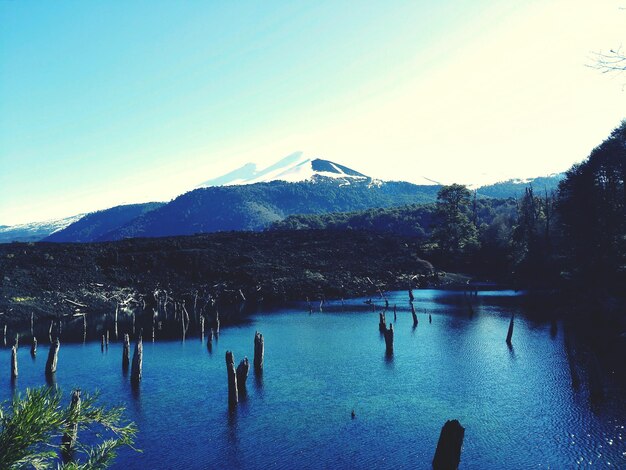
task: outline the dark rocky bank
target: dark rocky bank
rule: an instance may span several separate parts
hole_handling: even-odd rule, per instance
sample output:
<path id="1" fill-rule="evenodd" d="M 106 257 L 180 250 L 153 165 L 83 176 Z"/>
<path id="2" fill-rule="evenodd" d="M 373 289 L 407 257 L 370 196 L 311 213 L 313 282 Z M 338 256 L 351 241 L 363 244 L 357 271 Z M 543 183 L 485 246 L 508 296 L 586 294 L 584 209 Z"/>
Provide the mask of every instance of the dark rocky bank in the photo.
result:
<path id="1" fill-rule="evenodd" d="M 79 244 L 69 243 L 17 243 L 0 245 L 0 323 L 10 323 L 34 318 L 54 318 L 78 312 L 92 312 L 109 311 L 118 304 L 154 302 L 154 293 L 157 289 L 178 300 L 233 303 L 247 301 L 281 301 L 303 299 L 339 298 L 374 294 L 381 290 L 400 289 L 449 283 L 452 277 L 436 273 L 430 263 L 419 258 L 417 241 L 408 238 L 354 231 L 307 230 L 284 232 L 229 232 L 180 237 L 133 239 L 111 242 Z"/>

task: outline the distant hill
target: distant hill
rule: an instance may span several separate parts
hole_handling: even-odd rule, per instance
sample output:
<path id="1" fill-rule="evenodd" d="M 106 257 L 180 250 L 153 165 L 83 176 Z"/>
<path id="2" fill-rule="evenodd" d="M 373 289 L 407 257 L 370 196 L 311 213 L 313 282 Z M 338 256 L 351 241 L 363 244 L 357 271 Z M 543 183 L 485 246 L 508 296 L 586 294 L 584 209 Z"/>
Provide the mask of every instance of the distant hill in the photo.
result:
<path id="1" fill-rule="evenodd" d="M 517 198 L 522 196 L 526 187 L 531 185 L 538 194 L 542 194 L 546 190 L 549 192 L 557 190 L 560 181 L 564 179 L 566 173 L 559 173 L 546 176 L 527 179 L 525 180 L 513 179 L 489 185 L 482 186 L 477 189 L 477 194 L 480 196 L 503 199 L 512 197 Z"/>
<path id="2" fill-rule="evenodd" d="M 229 186 L 202 188 L 183 194 L 164 206 L 140 216 L 97 240 L 113 240 L 132 237 L 155 237 L 235 230 L 260 230 L 292 214 L 316 214 L 340 211 L 351 211 L 377 207 L 390 207 L 416 202 L 425 203 L 435 201 L 439 186 L 420 186 L 402 182 L 373 182 L 368 178 L 356 178 L 346 185 L 344 180 L 317 175 L 313 180 L 293 183 L 277 181 L 239 186 Z"/>
<path id="3" fill-rule="evenodd" d="M 155 202 L 139 204 L 122 205 L 88 214 L 59 231 L 55 232 L 44 239 L 44 241 L 63 242 L 87 242 L 96 240 L 101 238 L 110 232 L 126 224 L 140 216 L 161 207 L 164 203 Z"/>
<path id="4" fill-rule="evenodd" d="M 248 164 L 202 183 L 199 188 L 181 195 L 169 202 L 124 205 L 59 221 L 0 228 L 0 243 L 15 240 L 24 241 L 85 242 L 114 240 L 135 237 L 159 237 L 223 231 L 263 230 L 296 214 L 304 216 L 333 213 L 333 220 L 308 218 L 302 223 L 308 227 L 337 223 L 337 213 L 384 209 L 413 204 L 435 203 L 440 186 L 423 176 L 424 184 L 382 181 L 340 164 L 319 158 L 309 158 L 298 151 L 268 166 L 260 169 L 254 164 Z M 525 180 L 511 180 L 477 188 L 478 198 L 519 198 L 531 183 L 537 192 L 556 190 L 563 173 Z M 392 218 L 387 222 L 401 233 L 414 231 L 402 217 L 415 217 L 391 211 L 384 216 Z M 344 223 L 365 228 L 371 214 L 352 218 Z M 290 218 L 286 223 L 298 225 L 298 218 Z M 426 230 L 421 220 L 420 227 Z"/>
<path id="5" fill-rule="evenodd" d="M 0 226 L 0 243 L 21 242 L 27 242 L 38 241 L 51 234 L 63 229 L 83 216 L 83 214 L 75 216 L 59 219 L 28 223 L 11 226 Z"/>

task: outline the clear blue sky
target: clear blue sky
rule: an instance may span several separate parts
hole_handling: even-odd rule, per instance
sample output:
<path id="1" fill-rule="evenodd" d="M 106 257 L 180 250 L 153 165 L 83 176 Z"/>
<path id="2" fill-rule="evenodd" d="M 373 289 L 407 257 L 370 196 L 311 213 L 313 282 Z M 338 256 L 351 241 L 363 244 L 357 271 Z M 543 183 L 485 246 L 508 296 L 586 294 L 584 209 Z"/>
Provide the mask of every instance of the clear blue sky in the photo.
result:
<path id="1" fill-rule="evenodd" d="M 610 31 L 624 31 L 615 3 L 596 8 L 597 18 L 582 8 L 571 15 L 575 2 L 561 2 L 563 24 L 553 24 L 558 2 L 491 2 L 485 1 L 329 2 L 184 2 L 154 1 L 68 2 L 0 1 L 0 225 L 67 216 L 123 203 L 168 199 L 246 161 L 271 161 L 298 150 L 335 160 L 381 178 L 416 180 L 426 176 L 448 182 L 465 178 L 468 183 L 514 175 L 530 176 L 564 169 L 581 158 L 624 117 L 624 94 L 619 84 L 584 67 L 589 51 L 617 46 Z M 553 161 L 543 152 L 521 165 L 522 156 L 571 133 L 574 141 Z M 531 108 L 524 92 L 557 102 Z M 555 51 L 565 51 L 546 63 L 536 51 Z M 520 139 L 521 148 L 505 163 L 504 156 L 518 145 L 510 139 Z M 509 119 L 504 136 L 500 126 Z"/>

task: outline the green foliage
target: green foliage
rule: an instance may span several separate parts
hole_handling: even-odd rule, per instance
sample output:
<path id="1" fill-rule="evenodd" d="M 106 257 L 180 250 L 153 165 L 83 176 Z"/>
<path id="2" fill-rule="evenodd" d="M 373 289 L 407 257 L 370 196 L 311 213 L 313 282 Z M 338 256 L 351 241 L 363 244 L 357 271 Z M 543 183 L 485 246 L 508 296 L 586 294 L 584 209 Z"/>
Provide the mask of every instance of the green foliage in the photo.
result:
<path id="1" fill-rule="evenodd" d="M 437 223 L 433 231 L 432 238 L 442 255 L 457 258 L 463 254 L 477 248 L 478 243 L 476 226 L 469 219 L 471 193 L 464 185 L 453 184 L 453 185 L 441 187 L 437 197 Z"/>
<path id="2" fill-rule="evenodd" d="M 580 164 L 574 166 L 567 172 L 566 179 L 561 183 L 557 205 L 564 236 L 561 241 L 562 253 L 567 270 L 586 282 L 595 282 L 603 284 L 623 278 L 626 271 L 626 161 L 626 121 L 623 121 L 604 142 L 593 150 L 587 160 Z"/>
<path id="3" fill-rule="evenodd" d="M 58 390 L 46 387 L 36 389 L 27 390 L 25 396 L 16 396 L 8 407 L 6 403 L 0 407 L 0 469 L 11 469 L 34 468 L 39 469 L 59 468 L 66 469 L 98 469 L 107 468 L 112 462 L 119 448 L 126 446 L 132 447 L 137 430 L 133 423 L 122 425 L 122 408 L 106 409 L 95 405 L 96 396 L 84 396 L 80 408 L 61 407 L 61 394 Z M 61 437 L 72 425 L 77 425 L 79 439 L 74 445 L 71 457 L 67 462 L 61 462 Z M 80 441 L 80 435 L 89 435 L 105 439 L 95 446 L 82 445 Z"/>

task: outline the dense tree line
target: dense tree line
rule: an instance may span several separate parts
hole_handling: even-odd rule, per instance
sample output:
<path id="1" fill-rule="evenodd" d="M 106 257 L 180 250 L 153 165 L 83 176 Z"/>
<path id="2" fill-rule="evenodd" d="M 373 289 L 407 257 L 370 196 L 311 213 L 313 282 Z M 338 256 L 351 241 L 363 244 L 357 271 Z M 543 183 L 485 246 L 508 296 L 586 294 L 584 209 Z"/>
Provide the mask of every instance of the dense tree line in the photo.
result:
<path id="1" fill-rule="evenodd" d="M 359 229 L 413 236 L 421 240 L 421 255 L 444 269 L 457 269 L 515 280 L 525 284 L 552 285 L 569 281 L 600 284 L 607 287 L 626 285 L 626 191 L 624 183 L 626 176 L 626 120 L 603 143 L 593 150 L 587 159 L 569 170 L 557 189 L 528 185 L 519 199 L 482 199 L 463 185 L 444 186 L 439 189 L 436 203 L 343 213 L 291 216 L 273 225 L 271 229 Z"/>

